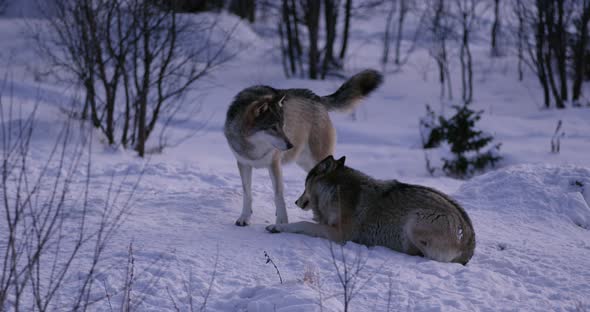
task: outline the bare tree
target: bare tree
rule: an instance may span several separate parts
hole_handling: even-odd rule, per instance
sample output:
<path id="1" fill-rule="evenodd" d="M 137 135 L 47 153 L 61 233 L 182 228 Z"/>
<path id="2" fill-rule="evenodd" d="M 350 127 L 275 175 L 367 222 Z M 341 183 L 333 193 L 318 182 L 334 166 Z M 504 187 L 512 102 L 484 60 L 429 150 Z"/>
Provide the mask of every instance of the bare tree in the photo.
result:
<path id="1" fill-rule="evenodd" d="M 548 81 L 552 91 L 554 100 L 557 108 L 565 108 L 565 103 L 568 99 L 567 77 L 566 70 L 566 51 L 567 47 L 565 42 L 567 18 L 564 5 L 566 1 L 562 0 L 556 1 L 541 1 L 544 3 L 539 3 L 538 10 L 543 10 L 545 26 L 545 33 L 547 44 L 546 54 L 544 58 Z M 555 75 L 560 79 L 556 82 Z M 557 75 L 554 74 L 556 69 Z"/>
<path id="2" fill-rule="evenodd" d="M 211 273 L 205 289 L 195 289 L 193 281 L 193 274 L 191 270 L 189 270 L 187 278 L 183 279 L 182 284 L 183 289 L 181 293 L 170 292 L 170 288 L 166 287 L 167 293 L 174 307 L 175 311 L 188 311 L 192 312 L 197 311 L 207 311 L 207 304 L 210 298 L 214 284 L 216 279 L 219 260 L 219 246 L 217 249 Z M 199 291 L 199 296 L 201 300 L 200 305 L 195 302 L 196 297 L 194 292 Z M 178 297 L 184 298 L 179 300 Z"/>
<path id="3" fill-rule="evenodd" d="M 339 68 L 341 67 L 334 56 L 334 44 L 337 36 L 336 30 L 338 15 L 338 9 L 340 5 L 340 0 L 324 0 L 325 25 L 326 35 L 326 41 L 324 51 L 324 56 L 322 68 L 321 78 L 324 80 L 329 70 L 333 68 Z"/>
<path id="4" fill-rule="evenodd" d="M 350 303 L 362 288 L 366 282 L 368 282 L 369 278 L 362 283 L 363 281 L 360 275 L 366 267 L 367 257 L 363 255 L 360 249 L 352 259 L 348 258 L 346 255 L 344 247 L 340 244 L 338 248 L 334 248 L 334 244 L 330 243 L 330 252 L 332 260 L 332 263 L 336 271 L 337 277 L 343 292 L 344 312 L 350 311 Z"/>
<path id="5" fill-rule="evenodd" d="M 545 9 L 546 1 L 542 0 L 535 0 L 531 2 L 525 2 L 525 0 L 520 0 L 516 2 L 515 12 L 522 23 L 521 29 L 523 36 L 523 42 L 525 54 L 520 59 L 536 74 L 543 91 L 543 100 L 545 109 L 551 107 L 551 95 L 545 59 L 550 56 L 547 54 L 548 46 L 546 31 L 546 11 Z M 533 38 L 529 38 L 529 33 L 533 34 Z"/>
<path id="6" fill-rule="evenodd" d="M 256 19 L 256 0 L 231 0 L 229 6 L 229 11 L 239 16 L 244 19 L 247 19 L 250 23 L 254 23 Z"/>
<path id="7" fill-rule="evenodd" d="M 360 245 L 356 245 L 357 249 L 352 256 L 347 254 L 346 249 L 343 244 L 338 244 L 336 245 L 330 241 L 329 246 L 330 254 L 342 292 L 343 303 L 345 312 L 352 311 L 351 304 L 352 300 L 356 297 L 366 284 L 370 282 L 376 274 L 380 272 L 385 264 L 384 262 L 372 272 L 366 272 L 367 268 L 368 255 L 363 252 L 364 246 Z"/>
<path id="8" fill-rule="evenodd" d="M 86 100 L 80 116 L 84 119 L 89 111 L 94 126 L 102 130 L 110 145 L 121 143 L 125 147 L 133 147 L 142 158 L 146 152 L 146 143 L 161 119 L 178 111 L 183 96 L 204 76 L 233 57 L 237 51 L 232 52 L 226 49 L 232 34 L 232 30 L 223 34 L 221 41 L 212 41 L 213 32 L 223 32 L 217 26 L 216 20 L 203 17 L 198 19 L 181 18 L 174 7 L 164 5 L 157 1 L 141 0 L 54 0 L 45 11 L 57 12 L 48 17 L 50 28 L 46 31 L 36 29 L 34 34 L 43 57 L 49 58 L 51 64 L 58 67 L 67 78 L 83 87 L 86 92 Z"/>
<path id="9" fill-rule="evenodd" d="M 590 17 L 588 1 L 552 0 L 537 0 L 530 2 L 519 0 L 514 10 L 522 27 L 518 28 L 524 35 L 522 40 L 525 52 L 522 59 L 535 73 L 543 89 L 544 106 L 549 109 L 553 103 L 556 108 L 563 109 L 570 100 L 569 83 L 572 82 L 572 101 L 576 106 L 582 91 L 581 85 L 584 67 L 587 62 L 584 58 L 586 46 L 588 41 L 588 25 Z M 535 34 L 533 38 L 526 36 L 528 30 Z"/>
<path id="10" fill-rule="evenodd" d="M 420 10 L 418 6 L 406 0 L 398 0 L 400 1 L 391 0 L 386 20 L 384 36 L 384 49 L 381 61 L 384 71 L 389 61 L 390 48 L 392 39 L 392 33 L 395 32 L 394 53 L 393 59 L 397 71 L 408 61 L 411 54 L 416 47 L 417 40 L 422 33 L 424 28 L 424 21 L 430 11 L 426 10 Z M 404 25 L 407 15 L 412 11 L 418 19 L 414 33 L 411 38 L 405 37 L 403 33 Z M 402 41 L 406 40 L 409 44 L 407 48 L 402 52 Z M 396 20 L 394 24 L 394 19 Z"/>
<path id="11" fill-rule="evenodd" d="M 453 28 L 452 21 L 449 14 L 449 8 L 444 0 L 432 0 L 428 2 L 426 9 L 428 22 L 428 30 L 432 37 L 433 44 L 429 51 L 430 54 L 436 62 L 439 70 L 439 80 L 441 87 L 441 98 L 445 97 L 445 87 L 447 88 L 448 98 L 452 100 L 452 86 L 449 66 L 448 51 L 447 44 L 451 37 Z"/>
<path id="12" fill-rule="evenodd" d="M 524 52 L 523 52 L 525 44 L 524 41 L 526 37 L 525 32 L 525 18 L 524 13 L 523 0 L 516 0 L 513 11 L 516 16 L 517 20 L 517 54 L 518 62 L 517 69 L 519 82 L 523 80 L 523 70 Z"/>
<path id="13" fill-rule="evenodd" d="M 344 24 L 344 28 L 342 37 L 342 41 L 341 50 L 339 56 L 342 61 L 345 58 L 346 52 L 348 45 L 348 41 L 350 30 L 351 13 L 352 9 L 352 0 L 345 0 Z"/>
<path id="14" fill-rule="evenodd" d="M 535 35 L 534 54 L 529 52 L 531 59 L 536 66 L 538 78 L 543 88 L 545 103 L 545 107 L 549 108 L 551 102 L 550 98 L 548 76 L 552 73 L 548 73 L 545 66 L 546 62 L 546 58 L 551 58 L 546 53 L 548 43 L 547 42 L 545 33 L 547 24 L 546 19 L 545 1 L 536 0 L 537 10 L 536 18 L 535 19 L 531 13 L 531 23 L 535 30 Z M 533 50 L 529 48 L 529 51 Z"/>
<path id="15" fill-rule="evenodd" d="M 579 102 L 582 95 L 582 84 L 584 80 L 584 69 L 590 64 L 587 64 L 588 59 L 585 55 L 589 41 L 588 28 L 590 24 L 590 0 L 585 0 L 577 2 L 581 9 L 576 10 L 579 14 L 572 20 L 576 30 L 576 35 L 574 39 L 573 50 L 572 65 L 571 65 L 573 73 L 572 98 L 574 105 L 580 105 Z"/>
<path id="16" fill-rule="evenodd" d="M 318 79 L 318 66 L 320 57 L 318 48 L 319 30 L 319 19 L 321 2 L 314 0 L 304 0 L 302 5 L 304 17 L 305 25 L 307 28 L 309 42 L 308 61 L 308 71 L 310 79 Z"/>
<path id="17" fill-rule="evenodd" d="M 3 259 L 0 270 L 0 307 L 16 310 L 45 311 L 56 309 L 84 310 L 99 299 L 91 295 L 102 255 L 130 210 L 130 202 L 140 178 L 131 186 L 124 180 L 118 188 L 112 181 L 103 207 L 91 205 L 89 199 L 91 195 L 92 138 L 86 135 L 92 132 L 83 124 L 77 129 L 73 119 L 67 119 L 39 171 L 31 170 L 29 153 L 31 141 L 35 127 L 35 109 L 28 115 L 22 115 L 22 110 L 14 107 L 11 99 L 5 104 L 4 89 L 0 87 L 0 116 L 2 143 L 1 191 L 3 216 L 0 221 L 4 230 L 0 252 Z M 66 280 L 72 277 L 74 265 L 77 269 L 76 276 L 80 287 L 74 292 L 68 290 L 67 297 L 62 293 Z M 72 187 L 75 182 L 82 184 L 81 193 L 73 194 Z M 83 250 L 91 256 L 81 260 L 80 255 Z"/>
<path id="18" fill-rule="evenodd" d="M 478 7 L 482 2 L 478 0 L 455 0 L 455 9 L 459 25 L 461 25 L 460 42 L 460 50 L 459 55 L 461 67 L 462 93 L 462 99 L 465 105 L 467 105 L 471 103 L 473 99 L 473 77 L 472 58 L 470 44 L 471 33 L 473 29 L 479 14 Z"/>
<path id="19" fill-rule="evenodd" d="M 393 19 L 397 6 L 396 1 L 392 0 L 391 5 L 388 11 L 385 26 L 384 39 L 383 37 L 384 42 L 383 43 L 384 49 L 381 61 L 382 65 L 384 66 L 388 63 L 389 57 L 390 44 L 391 36 L 391 32 L 393 23 Z"/>
<path id="20" fill-rule="evenodd" d="M 281 39 L 283 50 L 283 59 L 286 76 L 288 77 L 299 74 L 299 76 L 303 76 L 303 63 L 302 59 L 303 55 L 302 47 L 299 34 L 299 27 L 300 19 L 298 15 L 298 8 L 297 1 L 293 0 L 283 0 L 281 9 L 282 13 L 282 19 L 279 23 L 279 34 L 281 35 Z M 286 63 L 288 58 L 288 66 Z"/>
<path id="21" fill-rule="evenodd" d="M 8 0 L 0 0 L 0 15 L 4 14 L 5 11 L 8 5 Z"/>
<path id="22" fill-rule="evenodd" d="M 326 49 L 328 53 L 324 53 L 324 61 L 319 48 L 320 24 L 320 17 L 322 1 L 308 0 L 283 0 L 282 5 L 282 12 L 283 18 L 279 25 L 279 33 L 282 43 L 283 50 L 282 55 L 288 58 L 288 63 L 283 59 L 284 67 L 286 70 L 287 77 L 298 75 L 302 78 L 306 76 L 311 79 L 325 78 L 331 64 L 335 64 L 334 58 L 329 55 L 333 53 L 333 46 L 336 34 L 336 24 L 337 12 L 334 0 L 324 2 L 330 7 L 325 11 L 326 21 L 330 22 L 325 25 L 327 34 Z M 300 41 L 305 39 L 308 41 L 306 54 Z M 307 66 L 307 71 L 304 70 L 303 65 L 305 61 Z M 299 30 L 300 26 L 305 28 L 305 30 Z"/>
<path id="23" fill-rule="evenodd" d="M 399 0 L 399 8 L 400 6 L 398 17 L 398 21 L 396 41 L 395 48 L 395 56 L 394 63 L 399 66 L 400 64 L 400 55 L 401 43 L 403 36 L 403 29 L 405 18 L 409 10 L 409 6 L 407 0 Z"/>

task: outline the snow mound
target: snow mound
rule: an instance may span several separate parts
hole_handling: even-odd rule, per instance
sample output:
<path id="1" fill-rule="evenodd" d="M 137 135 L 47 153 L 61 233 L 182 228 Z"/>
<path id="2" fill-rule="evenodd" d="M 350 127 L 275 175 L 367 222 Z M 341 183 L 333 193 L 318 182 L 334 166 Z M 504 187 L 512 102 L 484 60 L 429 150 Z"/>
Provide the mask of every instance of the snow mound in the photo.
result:
<path id="1" fill-rule="evenodd" d="M 247 287 L 228 295 L 229 299 L 220 306 L 214 307 L 220 310 L 235 311 L 262 312 L 284 312 L 307 311 L 311 312 L 318 311 L 324 311 L 328 312 L 337 311 L 343 311 L 342 303 L 333 297 L 320 299 L 320 291 L 313 286 L 307 284 L 302 282 L 293 281 L 282 284 L 271 286 L 263 286 Z"/>
<path id="2" fill-rule="evenodd" d="M 197 42 L 206 43 L 208 49 L 212 52 L 223 50 L 222 58 L 230 58 L 252 47 L 266 49 L 272 47 L 269 43 L 265 41 L 254 31 L 249 23 L 232 14 L 224 13 L 200 13 L 198 14 L 184 14 L 183 18 L 190 20 L 201 30 L 201 33 L 190 33 L 186 41 L 189 45 Z M 211 31 L 207 31 L 210 26 Z"/>
<path id="3" fill-rule="evenodd" d="M 499 170 L 477 177 L 465 183 L 454 196 L 467 204 L 469 210 L 489 210 L 508 215 L 528 218 L 531 222 L 536 221 L 553 223 L 561 219 L 586 229 L 590 229 L 590 169 L 581 167 L 570 166 L 536 165 L 519 165 Z"/>

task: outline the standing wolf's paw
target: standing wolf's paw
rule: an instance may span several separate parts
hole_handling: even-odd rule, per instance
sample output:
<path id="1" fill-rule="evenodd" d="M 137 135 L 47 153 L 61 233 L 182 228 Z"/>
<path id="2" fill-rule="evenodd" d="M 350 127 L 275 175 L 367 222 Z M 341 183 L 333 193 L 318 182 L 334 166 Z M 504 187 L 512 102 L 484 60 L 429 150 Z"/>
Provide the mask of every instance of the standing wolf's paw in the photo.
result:
<path id="1" fill-rule="evenodd" d="M 282 214 L 278 214 L 276 218 L 276 224 L 287 224 L 288 222 L 288 218 L 286 214 L 280 215 Z"/>
<path id="2" fill-rule="evenodd" d="M 269 225 L 265 228 L 268 232 L 273 233 L 278 233 L 282 232 L 282 225 L 280 224 L 271 224 L 273 225 Z"/>
<path id="3" fill-rule="evenodd" d="M 249 225 L 250 221 L 249 222 L 249 217 L 240 216 L 236 221 L 235 224 L 236 226 L 240 226 L 241 227 Z"/>

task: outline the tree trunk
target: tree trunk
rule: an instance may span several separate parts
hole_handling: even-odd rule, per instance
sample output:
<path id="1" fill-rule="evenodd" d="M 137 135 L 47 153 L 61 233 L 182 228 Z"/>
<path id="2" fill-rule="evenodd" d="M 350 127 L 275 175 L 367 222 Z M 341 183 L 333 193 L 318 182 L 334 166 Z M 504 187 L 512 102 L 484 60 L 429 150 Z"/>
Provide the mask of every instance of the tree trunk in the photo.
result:
<path id="1" fill-rule="evenodd" d="M 289 65 L 287 64 L 288 56 L 288 42 L 286 45 L 285 41 L 287 40 L 285 37 L 285 31 L 283 30 L 284 26 L 282 21 L 281 20 L 278 24 L 278 29 L 280 42 L 281 54 L 281 61 L 284 72 L 286 77 L 288 78 L 291 76 L 291 72 L 289 70 Z"/>
<path id="2" fill-rule="evenodd" d="M 523 80 L 523 61 L 524 57 L 523 48 L 525 38 L 524 27 L 524 18 L 523 14 L 522 0 L 517 0 L 516 7 L 516 12 L 518 21 L 517 48 L 517 52 L 518 62 L 517 66 L 518 76 L 518 80 L 521 81 Z"/>
<path id="3" fill-rule="evenodd" d="M 577 37 L 574 46 L 574 52 L 572 66 L 573 72 L 572 99 L 575 105 L 579 105 L 579 100 L 582 93 L 582 85 L 584 78 L 584 69 L 587 65 L 586 62 L 585 51 L 588 44 L 588 29 L 590 18 L 590 0 L 583 0 L 581 16 L 574 22 L 577 32 Z"/>
<path id="4" fill-rule="evenodd" d="M 86 101 L 88 106 L 89 105 L 91 112 L 91 118 L 93 125 L 96 129 L 101 127 L 101 123 L 96 105 L 96 93 L 94 83 L 94 79 L 90 78 L 85 81 L 86 97 Z"/>
<path id="5" fill-rule="evenodd" d="M 246 19 L 251 23 L 255 22 L 256 0 L 231 0 L 229 7 L 229 11 L 244 19 Z"/>
<path id="6" fill-rule="evenodd" d="M 446 38 L 444 42 L 443 40 L 443 61 L 445 72 L 447 84 L 448 95 L 448 99 L 451 100 L 453 99 L 452 84 L 449 65 L 448 60 L 446 48 Z"/>
<path id="7" fill-rule="evenodd" d="M 335 66 L 336 64 L 333 54 L 334 54 L 334 44 L 336 37 L 337 14 L 338 12 L 339 1 L 331 0 L 324 0 L 325 25 L 326 29 L 326 43 L 322 69 L 322 79 L 324 79 L 327 73 L 331 66 Z"/>
<path id="8" fill-rule="evenodd" d="M 138 115 L 137 151 L 140 157 L 144 157 L 145 153 L 145 144 L 148 138 L 147 119 L 147 108 L 149 91 L 151 82 L 150 80 L 151 74 L 152 56 L 150 48 L 151 31 L 150 26 L 147 21 L 148 17 L 143 15 L 142 17 L 144 23 L 142 31 L 143 49 L 143 59 L 142 70 L 143 74 L 139 92 Z M 142 14 L 149 14 L 147 7 L 145 5 L 142 9 L 145 11 Z"/>
<path id="9" fill-rule="evenodd" d="M 452 100 L 452 87 L 449 67 L 448 66 L 448 61 L 446 45 L 447 37 L 447 30 L 443 28 L 442 24 L 445 13 L 444 0 L 438 0 L 436 4 L 435 10 L 432 23 L 432 31 L 436 45 L 433 55 L 439 68 L 439 80 L 441 84 L 441 98 L 443 98 L 445 94 L 445 82 L 448 89 L 448 98 Z"/>
<path id="10" fill-rule="evenodd" d="M 440 97 L 441 99 L 444 98 L 445 94 L 445 75 L 446 69 L 445 71 L 445 66 L 441 59 L 436 59 L 436 61 L 439 71 L 439 82 L 441 86 Z"/>
<path id="11" fill-rule="evenodd" d="M 558 104 L 558 108 L 565 108 L 564 104 L 568 101 L 567 72 L 567 56 L 566 27 L 564 19 L 564 1 L 560 0 L 561 1 L 556 1 L 557 5 L 557 21 L 553 27 L 553 48 L 555 56 L 559 80 L 559 96 L 560 100 L 555 102 Z"/>
<path id="12" fill-rule="evenodd" d="M 401 43 L 403 35 L 403 26 L 405 18 L 406 15 L 408 10 L 406 0 L 400 0 L 400 11 L 398 17 L 398 23 L 396 40 L 395 51 L 395 58 L 394 63 L 399 66 L 400 64 L 400 55 Z"/>
<path id="13" fill-rule="evenodd" d="M 461 17 L 462 35 L 460 53 L 461 68 L 462 88 L 462 99 L 465 105 L 472 103 L 473 83 L 473 79 L 472 62 L 470 48 L 470 33 L 471 21 L 475 18 L 474 13 L 474 8 L 460 5 Z"/>
<path id="14" fill-rule="evenodd" d="M 299 69 L 302 78 L 304 73 L 302 55 L 303 57 L 303 51 L 300 40 L 297 13 L 297 8 L 295 0 L 291 0 L 291 13 L 293 21 L 293 33 L 294 35 L 293 42 L 295 46 L 296 55 L 296 59 Z"/>
<path id="15" fill-rule="evenodd" d="M 346 51 L 347 50 L 349 33 L 350 27 L 351 12 L 352 4 L 352 0 L 346 0 L 345 9 L 345 23 L 344 27 L 342 45 L 339 57 L 342 61 L 345 57 Z"/>
<path id="16" fill-rule="evenodd" d="M 465 56 L 466 52 L 465 51 L 466 47 L 465 43 L 466 37 L 466 31 L 465 27 L 464 14 L 466 13 L 462 13 L 463 15 L 463 21 L 462 19 L 463 28 L 462 41 L 460 49 L 460 56 L 459 54 L 461 68 L 461 72 L 462 92 L 462 99 L 465 105 L 466 103 L 467 105 L 467 73 Z"/>
<path id="17" fill-rule="evenodd" d="M 124 148 L 128 148 L 128 140 L 129 128 L 131 120 L 131 99 L 129 93 L 130 91 L 129 78 L 126 70 L 124 70 L 123 79 L 123 90 L 125 94 L 125 106 L 124 119 L 123 128 L 121 136 L 121 143 Z"/>
<path id="18" fill-rule="evenodd" d="M 318 65 L 319 61 L 318 40 L 319 28 L 320 2 L 315 0 L 306 0 L 306 10 L 305 14 L 306 24 L 308 29 L 309 43 L 309 67 L 308 67 L 310 79 L 318 79 Z"/>
<path id="19" fill-rule="evenodd" d="M 537 0 L 536 2 L 537 16 L 535 22 L 535 66 L 537 70 L 537 76 L 542 87 L 543 88 L 544 102 L 546 108 L 550 108 L 551 103 L 549 86 L 545 66 L 545 55 L 544 51 L 546 48 L 546 17 L 545 0 Z"/>
<path id="20" fill-rule="evenodd" d="M 556 23 L 555 18 L 555 3 L 548 1 L 545 5 L 545 13 L 546 35 L 548 39 L 548 44 L 544 58 L 547 77 L 553 96 L 557 108 L 561 109 L 565 107 L 562 95 L 559 90 L 556 82 L 553 68 L 554 58 L 555 58 L 558 68 L 558 73 L 560 70 L 560 53 L 561 47 L 558 46 L 560 40 L 559 37 L 559 27 Z"/>
<path id="21" fill-rule="evenodd" d="M 500 27 L 500 13 L 499 15 L 500 0 L 494 0 L 494 20 L 491 31 L 491 56 L 494 57 L 500 56 L 500 52 L 499 49 L 497 39 Z"/>
<path id="22" fill-rule="evenodd" d="M 469 38 L 469 33 L 467 34 L 466 47 L 466 54 L 467 60 L 466 58 L 467 66 L 467 72 L 468 90 L 467 94 L 466 103 L 467 104 L 471 103 L 473 99 L 473 76 L 472 61 L 472 57 L 470 49 Z"/>
<path id="23" fill-rule="evenodd" d="M 389 57 L 390 39 L 391 35 L 390 33 L 392 25 L 393 18 L 396 8 L 396 4 L 395 0 L 391 0 L 391 7 L 389 11 L 387 16 L 386 21 L 383 44 L 384 48 L 382 57 L 381 62 L 384 68 L 387 63 L 388 63 Z"/>
<path id="24" fill-rule="evenodd" d="M 291 22 L 292 15 L 289 7 L 288 0 L 283 0 L 283 22 L 285 26 L 286 32 L 287 45 L 286 50 L 286 55 L 288 56 L 289 64 L 290 64 L 291 74 L 295 74 L 297 71 L 296 66 L 296 62 L 294 53 L 295 47 L 295 39 L 293 35 L 292 26 L 296 27 L 297 27 L 296 22 L 292 25 Z"/>

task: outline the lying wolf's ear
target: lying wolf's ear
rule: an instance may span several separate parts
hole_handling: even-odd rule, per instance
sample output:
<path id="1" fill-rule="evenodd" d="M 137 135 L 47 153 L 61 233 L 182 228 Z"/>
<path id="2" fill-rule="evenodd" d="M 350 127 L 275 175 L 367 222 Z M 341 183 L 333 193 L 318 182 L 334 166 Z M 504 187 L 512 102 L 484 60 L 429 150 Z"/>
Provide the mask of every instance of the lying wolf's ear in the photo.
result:
<path id="1" fill-rule="evenodd" d="M 281 99 L 277 102 L 277 105 L 280 107 L 278 108 L 282 108 L 283 107 L 286 96 L 287 95 L 283 95 Z"/>
<path id="2" fill-rule="evenodd" d="M 316 165 L 317 171 L 319 173 L 326 172 L 330 170 L 334 165 L 335 160 L 332 155 L 329 155 L 321 161 Z"/>
<path id="3" fill-rule="evenodd" d="M 336 161 L 338 167 L 340 167 L 344 166 L 346 157 L 344 156 L 341 157 L 341 158 Z"/>

